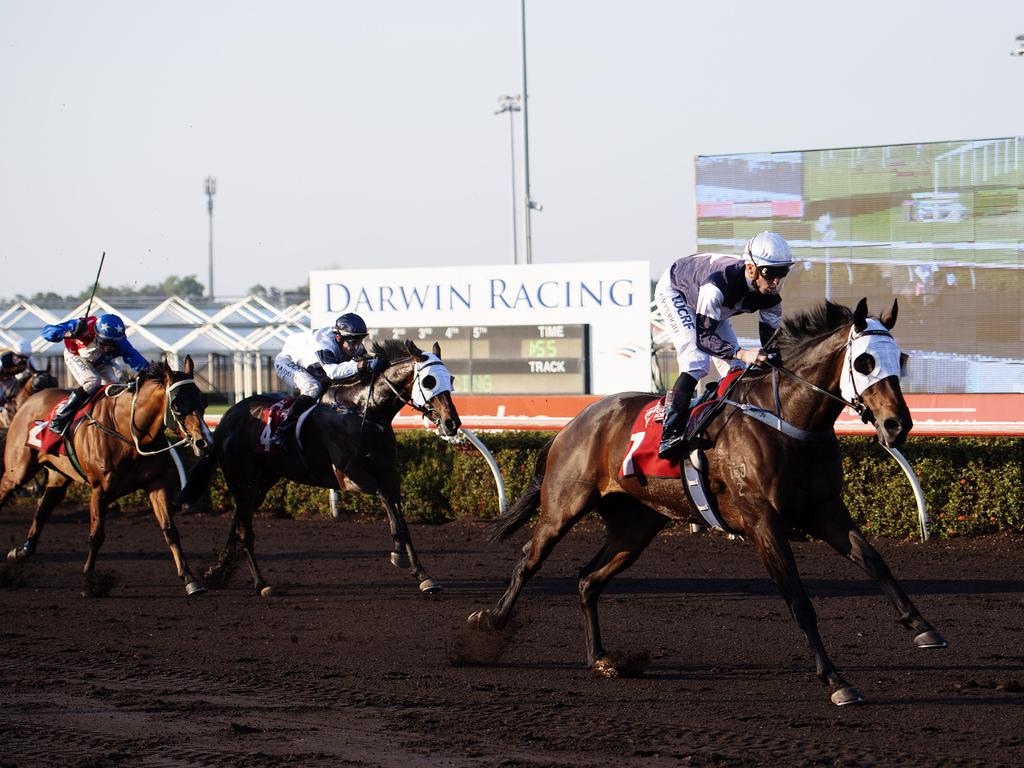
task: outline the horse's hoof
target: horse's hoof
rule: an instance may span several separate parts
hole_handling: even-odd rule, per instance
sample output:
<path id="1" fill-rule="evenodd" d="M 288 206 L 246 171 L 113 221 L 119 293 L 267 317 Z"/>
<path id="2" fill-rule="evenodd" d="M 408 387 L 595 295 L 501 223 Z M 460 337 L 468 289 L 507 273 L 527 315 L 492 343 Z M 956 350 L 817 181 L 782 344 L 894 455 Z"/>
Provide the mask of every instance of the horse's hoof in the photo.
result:
<path id="1" fill-rule="evenodd" d="M 259 595 L 262 597 L 270 597 L 273 595 L 274 591 L 273 587 L 269 585 L 262 587 L 259 591 Z"/>
<path id="2" fill-rule="evenodd" d="M 404 553 L 398 552 L 391 552 L 389 556 L 392 565 L 398 568 L 404 568 L 408 566 L 408 561 Z"/>
<path id="3" fill-rule="evenodd" d="M 615 679 L 619 677 L 618 670 L 610 659 L 606 658 L 600 658 L 593 664 L 592 671 L 595 676 L 607 679 Z"/>
<path id="4" fill-rule="evenodd" d="M 863 702 L 864 698 L 860 692 L 852 686 L 846 686 L 835 691 L 831 695 L 831 699 L 832 703 L 838 706 L 844 706 Z"/>
<path id="5" fill-rule="evenodd" d="M 419 583 L 419 590 L 426 595 L 435 595 L 441 592 L 443 586 L 431 579 L 428 578 Z"/>
<path id="6" fill-rule="evenodd" d="M 928 630 L 916 635 L 913 642 L 917 648 L 926 649 L 936 649 L 948 647 L 948 643 L 942 635 L 935 630 Z"/>
<path id="7" fill-rule="evenodd" d="M 29 552 L 25 546 L 15 546 L 7 554 L 7 560 L 22 560 L 28 557 Z"/>
<path id="8" fill-rule="evenodd" d="M 207 592 L 207 588 L 197 581 L 190 581 L 185 588 L 187 597 L 201 595 Z"/>

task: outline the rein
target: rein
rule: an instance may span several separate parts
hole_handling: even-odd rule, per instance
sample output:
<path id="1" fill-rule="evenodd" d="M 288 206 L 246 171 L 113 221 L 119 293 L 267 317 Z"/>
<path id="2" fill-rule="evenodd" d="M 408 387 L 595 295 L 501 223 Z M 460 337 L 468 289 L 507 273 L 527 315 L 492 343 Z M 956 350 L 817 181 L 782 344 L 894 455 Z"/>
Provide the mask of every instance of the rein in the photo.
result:
<path id="1" fill-rule="evenodd" d="M 193 438 L 186 431 L 180 420 L 170 407 L 170 394 L 172 390 L 181 385 L 193 383 L 191 379 L 185 379 L 168 385 L 165 389 L 165 403 L 163 423 L 165 427 L 169 426 L 167 420 L 167 412 L 170 411 L 174 421 L 174 427 L 179 433 L 186 432 L 186 436 L 177 442 L 153 451 L 144 451 L 139 442 L 139 437 L 136 431 L 134 419 L 136 404 L 141 384 L 132 389 L 130 424 L 130 434 L 136 450 L 141 456 L 151 456 L 170 451 L 177 447 L 193 443 Z"/>
<path id="2" fill-rule="evenodd" d="M 826 439 L 834 432 L 830 431 L 814 432 L 797 427 L 782 419 L 778 374 L 783 374 L 814 391 L 831 399 L 851 409 L 858 414 L 864 423 L 872 423 L 873 415 L 861 399 L 854 383 L 855 397 L 849 400 L 833 393 L 813 383 L 780 364 L 766 361 L 765 365 L 772 370 L 772 384 L 775 407 L 774 412 L 761 407 L 730 400 L 729 396 L 735 387 L 754 366 L 748 366 L 731 384 L 719 399 L 720 404 L 734 406 L 742 413 L 800 441 L 813 441 Z M 847 372 L 851 381 L 855 382 L 852 373 L 853 361 L 851 351 L 852 344 L 855 339 L 870 335 L 880 335 L 892 337 L 887 331 L 877 330 L 866 330 L 856 334 L 852 326 L 846 344 Z M 718 413 L 720 409 L 713 409 L 698 422 L 694 431 L 694 435 L 698 434 Z M 768 347 L 775 339 L 776 332 L 764 346 Z"/>

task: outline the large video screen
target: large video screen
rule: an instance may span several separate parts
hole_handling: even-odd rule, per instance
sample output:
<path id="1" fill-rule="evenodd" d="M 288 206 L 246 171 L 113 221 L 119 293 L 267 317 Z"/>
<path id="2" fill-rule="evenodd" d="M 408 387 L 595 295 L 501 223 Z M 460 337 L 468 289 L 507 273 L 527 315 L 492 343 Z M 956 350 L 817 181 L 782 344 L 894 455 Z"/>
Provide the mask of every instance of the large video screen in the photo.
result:
<path id="1" fill-rule="evenodd" d="M 992 139 L 790 152 L 703 156 L 697 158 L 696 181 L 699 250 L 739 254 L 747 238 L 769 228 L 787 238 L 798 260 L 782 288 L 786 314 L 819 303 L 826 298 L 852 307 L 863 296 L 876 315 L 896 298 L 900 301 L 896 337 L 912 358 L 904 388 L 911 392 L 1024 392 L 1024 136 Z M 756 318 L 746 316 L 734 321 L 738 334 L 756 338 Z"/>

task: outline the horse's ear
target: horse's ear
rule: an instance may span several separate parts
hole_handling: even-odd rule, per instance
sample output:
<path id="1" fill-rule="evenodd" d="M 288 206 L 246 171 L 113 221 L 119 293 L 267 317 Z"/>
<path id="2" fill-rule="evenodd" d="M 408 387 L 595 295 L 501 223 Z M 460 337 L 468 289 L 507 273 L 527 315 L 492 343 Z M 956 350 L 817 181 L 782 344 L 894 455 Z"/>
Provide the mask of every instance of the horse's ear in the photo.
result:
<path id="1" fill-rule="evenodd" d="M 898 300 L 894 298 L 894 302 L 890 311 L 882 314 L 880 320 L 885 327 L 890 330 L 894 327 L 898 314 Z"/>
<path id="2" fill-rule="evenodd" d="M 435 341 L 432 346 L 432 354 L 441 359 L 441 351 L 439 343 Z"/>
<path id="3" fill-rule="evenodd" d="M 47 361 L 45 371 L 49 374 L 51 374 L 51 366 L 53 358 L 51 357 L 47 357 Z"/>
<path id="4" fill-rule="evenodd" d="M 192 377 L 194 372 L 194 363 L 190 355 L 186 355 L 184 361 L 182 370 L 187 376 Z"/>
<path id="5" fill-rule="evenodd" d="M 411 356 L 415 355 L 415 346 L 410 339 L 404 339 L 403 345 L 406 350 Z"/>
<path id="6" fill-rule="evenodd" d="M 867 311 L 867 302 L 866 298 L 862 298 L 858 303 L 854 312 L 854 327 L 858 333 L 864 331 L 866 327 Z"/>

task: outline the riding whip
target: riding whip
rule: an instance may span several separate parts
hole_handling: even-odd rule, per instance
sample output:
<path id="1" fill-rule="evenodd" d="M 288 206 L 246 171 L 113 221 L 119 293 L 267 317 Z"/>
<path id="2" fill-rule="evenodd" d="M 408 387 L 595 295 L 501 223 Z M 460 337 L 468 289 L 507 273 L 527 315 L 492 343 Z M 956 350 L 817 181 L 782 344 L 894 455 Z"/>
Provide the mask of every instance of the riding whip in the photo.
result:
<path id="1" fill-rule="evenodd" d="M 101 254 L 101 258 L 94 283 L 88 304 L 83 318 L 88 318 L 97 288 L 105 258 L 105 251 Z"/>

